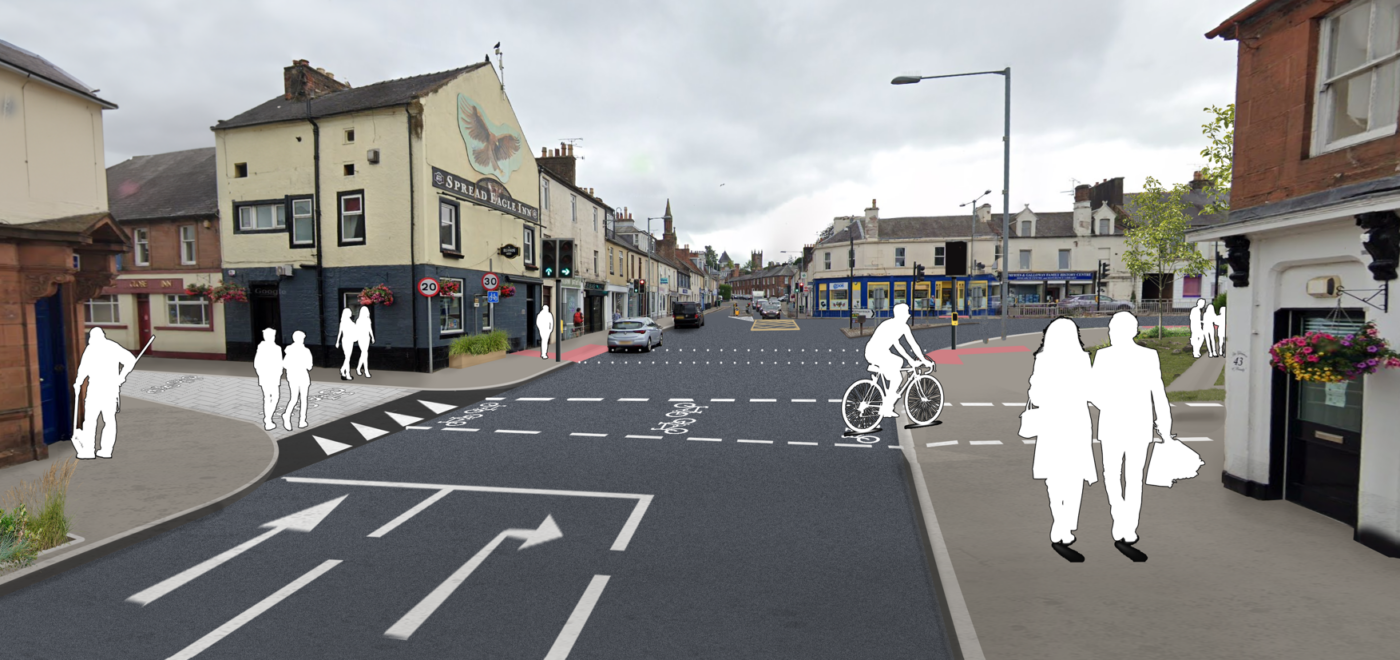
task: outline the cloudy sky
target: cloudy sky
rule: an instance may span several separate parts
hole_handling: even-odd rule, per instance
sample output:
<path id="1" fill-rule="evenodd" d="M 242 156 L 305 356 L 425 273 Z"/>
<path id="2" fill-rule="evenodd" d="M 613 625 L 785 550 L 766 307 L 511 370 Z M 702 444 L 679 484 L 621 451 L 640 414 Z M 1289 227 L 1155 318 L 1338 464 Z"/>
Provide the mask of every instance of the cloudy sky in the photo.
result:
<path id="1" fill-rule="evenodd" d="M 579 184 L 638 217 L 660 216 L 669 197 L 681 241 L 728 251 L 736 259 L 760 248 L 770 260 L 812 241 L 834 216 L 858 214 L 877 198 L 881 217 L 960 214 L 981 192 L 1001 212 L 1003 77 L 987 75 L 892 86 L 892 77 L 1012 69 L 1011 209 L 1070 210 L 1072 179 L 1087 184 L 1122 175 L 1128 191 L 1140 190 L 1146 176 L 1179 183 L 1202 165 L 1204 107 L 1234 102 L 1236 44 L 1202 36 L 1248 3 L 1244 0 L 800 0 L 791 2 L 738 0 L 539 0 L 497 3 L 246 0 L 239 2 L 0 0 L 0 38 L 46 57 L 121 107 L 105 115 L 107 165 L 135 156 L 214 145 L 210 126 L 282 93 L 282 69 L 299 57 L 357 86 L 477 63 L 501 41 L 507 91 L 533 150 L 578 137 Z"/>

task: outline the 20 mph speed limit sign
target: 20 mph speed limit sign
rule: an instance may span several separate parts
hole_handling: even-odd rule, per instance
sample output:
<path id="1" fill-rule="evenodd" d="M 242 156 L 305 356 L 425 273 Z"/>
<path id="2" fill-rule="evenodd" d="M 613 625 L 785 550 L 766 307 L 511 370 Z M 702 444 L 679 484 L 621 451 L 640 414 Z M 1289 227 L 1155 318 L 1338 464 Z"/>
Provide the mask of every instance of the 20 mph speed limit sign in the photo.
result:
<path id="1" fill-rule="evenodd" d="M 482 277 L 482 287 L 488 292 L 498 290 L 500 283 L 500 278 L 495 272 L 487 272 Z"/>
<path id="2" fill-rule="evenodd" d="M 436 279 L 429 277 L 425 277 L 418 282 L 418 292 L 425 297 L 433 297 L 437 295 L 439 291 L 439 283 Z"/>

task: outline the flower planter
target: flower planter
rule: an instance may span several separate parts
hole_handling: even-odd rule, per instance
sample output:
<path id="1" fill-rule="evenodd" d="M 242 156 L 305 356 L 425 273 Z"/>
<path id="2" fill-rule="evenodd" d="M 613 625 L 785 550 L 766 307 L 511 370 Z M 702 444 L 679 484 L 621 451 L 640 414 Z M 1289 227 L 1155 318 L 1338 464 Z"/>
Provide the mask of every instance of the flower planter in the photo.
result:
<path id="1" fill-rule="evenodd" d="M 491 362 L 506 357 L 507 351 L 504 350 L 480 355 L 466 354 L 449 356 L 449 367 L 459 369 L 472 367 Z"/>

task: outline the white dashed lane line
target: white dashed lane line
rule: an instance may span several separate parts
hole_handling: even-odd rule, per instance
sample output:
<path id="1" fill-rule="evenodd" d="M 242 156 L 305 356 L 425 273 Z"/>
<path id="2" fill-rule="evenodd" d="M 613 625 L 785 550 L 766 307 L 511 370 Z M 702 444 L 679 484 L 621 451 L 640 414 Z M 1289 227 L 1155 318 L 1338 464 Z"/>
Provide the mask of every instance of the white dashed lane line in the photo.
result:
<path id="1" fill-rule="evenodd" d="M 574 432 L 569 434 L 572 436 L 591 437 L 605 437 L 608 435 L 605 433 L 590 433 Z"/>
<path id="2" fill-rule="evenodd" d="M 480 429 L 472 428 L 465 428 L 449 427 L 445 429 L 446 431 L 467 432 L 476 432 Z"/>
<path id="3" fill-rule="evenodd" d="M 750 443 L 769 444 L 773 444 L 773 441 L 769 440 L 740 439 L 738 439 L 737 442 L 742 443 Z"/>
<path id="4" fill-rule="evenodd" d="M 969 444 L 972 445 L 1003 445 L 1002 441 L 998 440 L 983 440 L 981 441 L 970 441 Z"/>
<path id="5" fill-rule="evenodd" d="M 753 402 L 777 402 L 777 399 L 764 399 L 752 398 L 748 401 Z"/>
<path id="6" fill-rule="evenodd" d="M 553 397 L 519 397 L 516 401 L 550 401 L 554 400 Z"/>
<path id="7" fill-rule="evenodd" d="M 797 403 L 799 402 L 804 403 L 815 402 L 818 400 L 814 399 L 792 399 L 792 402 Z"/>
<path id="8" fill-rule="evenodd" d="M 720 442 L 723 440 L 719 438 L 710 438 L 692 437 L 687 440 L 696 441 L 716 442 Z"/>
<path id="9" fill-rule="evenodd" d="M 663 439 L 663 436 L 645 435 L 627 435 L 624 437 L 632 439 Z"/>
<path id="10" fill-rule="evenodd" d="M 672 398 L 667 401 L 672 402 L 691 402 L 695 400 L 692 398 Z"/>
<path id="11" fill-rule="evenodd" d="M 964 402 L 959 405 L 967 407 L 990 407 L 994 405 L 994 404 L 987 402 Z"/>
<path id="12" fill-rule="evenodd" d="M 956 445 L 960 442 L 956 440 L 951 441 L 931 442 L 926 444 L 926 447 L 936 447 L 951 446 Z"/>
<path id="13" fill-rule="evenodd" d="M 618 401 L 621 402 L 645 402 L 649 400 L 646 398 L 619 398 Z"/>
<path id="14" fill-rule="evenodd" d="M 736 400 L 732 398 L 713 398 L 709 400 L 712 402 L 733 402 Z"/>
<path id="15" fill-rule="evenodd" d="M 1189 402 L 1185 404 L 1190 407 L 1222 407 L 1222 404 L 1218 403 L 1195 403 Z"/>
<path id="16" fill-rule="evenodd" d="M 820 445 L 816 442 L 794 441 L 790 441 L 786 444 L 793 445 L 816 446 Z"/>
<path id="17" fill-rule="evenodd" d="M 406 426 L 405 429 L 422 430 L 431 430 L 435 427 L 429 426 L 413 425 L 415 426 Z"/>
<path id="18" fill-rule="evenodd" d="M 576 401 L 595 402 L 599 402 L 603 400 L 602 398 L 568 398 L 567 401 Z"/>
<path id="19" fill-rule="evenodd" d="M 868 444 L 846 443 L 835 443 L 834 446 L 841 447 L 859 447 L 868 448 L 872 446 Z"/>
<path id="20" fill-rule="evenodd" d="M 540 431 L 530 430 L 513 430 L 499 429 L 495 431 L 496 433 L 515 434 L 538 434 Z"/>
<path id="21" fill-rule="evenodd" d="M 1003 402 L 1002 405 L 1008 407 L 1018 407 L 1027 406 L 1026 402 Z"/>

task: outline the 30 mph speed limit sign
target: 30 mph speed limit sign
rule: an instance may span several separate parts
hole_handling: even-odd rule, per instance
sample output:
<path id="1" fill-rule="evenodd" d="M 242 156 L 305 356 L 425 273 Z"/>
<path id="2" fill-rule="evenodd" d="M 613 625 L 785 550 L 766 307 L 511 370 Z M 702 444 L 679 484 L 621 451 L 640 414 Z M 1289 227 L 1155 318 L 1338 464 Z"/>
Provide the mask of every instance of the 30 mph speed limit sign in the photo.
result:
<path id="1" fill-rule="evenodd" d="M 482 287 L 488 292 L 498 290 L 500 283 L 500 278 L 495 272 L 487 272 L 482 277 Z"/>
<path id="2" fill-rule="evenodd" d="M 425 297 L 433 297 L 437 295 L 439 291 L 439 283 L 436 279 L 429 277 L 425 277 L 418 282 L 418 292 Z"/>

